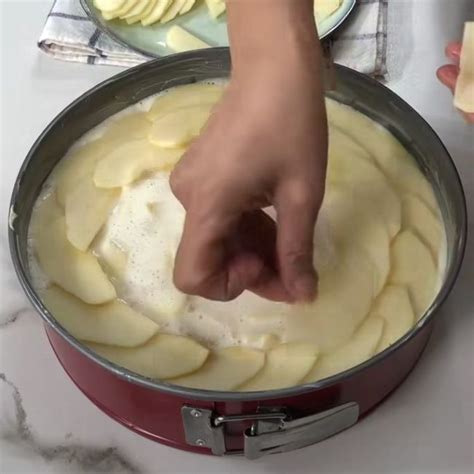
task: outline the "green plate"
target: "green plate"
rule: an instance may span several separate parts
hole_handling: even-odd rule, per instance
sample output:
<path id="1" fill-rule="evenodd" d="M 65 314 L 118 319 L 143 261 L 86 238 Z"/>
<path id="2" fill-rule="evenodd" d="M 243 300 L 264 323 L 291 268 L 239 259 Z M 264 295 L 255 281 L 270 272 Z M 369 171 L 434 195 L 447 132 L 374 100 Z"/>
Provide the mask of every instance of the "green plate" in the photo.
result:
<path id="1" fill-rule="evenodd" d="M 202 0 L 199 1 L 199 5 L 195 7 L 188 13 L 163 25 L 159 23 L 144 28 L 141 23 L 130 25 L 121 20 L 105 21 L 93 4 L 93 0 L 81 0 L 81 4 L 88 15 L 99 28 L 120 43 L 142 54 L 153 57 L 159 57 L 174 53 L 166 44 L 166 35 L 169 28 L 173 25 L 178 24 L 196 36 L 212 46 L 228 46 L 226 15 L 224 14 L 216 20 L 212 19 L 208 13 L 207 7 Z M 320 38 L 324 38 L 333 32 L 347 17 L 354 7 L 356 0 L 343 0 L 341 7 L 332 15 L 321 22 L 318 26 Z"/>

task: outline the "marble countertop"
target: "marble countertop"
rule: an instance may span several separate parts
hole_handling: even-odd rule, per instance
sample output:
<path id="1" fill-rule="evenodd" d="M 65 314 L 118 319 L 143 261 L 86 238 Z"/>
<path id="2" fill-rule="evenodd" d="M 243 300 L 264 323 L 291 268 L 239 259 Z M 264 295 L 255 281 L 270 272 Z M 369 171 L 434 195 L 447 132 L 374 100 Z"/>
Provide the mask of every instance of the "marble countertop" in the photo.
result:
<path id="1" fill-rule="evenodd" d="M 457 284 L 441 313 L 432 339 L 420 363 L 400 389 L 372 415 L 348 431 L 315 446 L 253 462 L 240 458 L 213 458 L 177 451 L 141 438 L 111 420 L 88 401 L 66 376 L 49 347 L 40 319 L 30 306 L 20 288 L 11 265 L 6 237 L 8 201 L 16 174 L 30 146 L 52 117 L 81 93 L 119 71 L 115 68 L 62 63 L 43 56 L 35 46 L 51 2 L 43 0 L 23 1 L 3 0 L 0 4 L 1 92 L 0 139 L 1 143 L 0 260 L 0 473 L 229 473 L 368 473 L 473 473 L 474 380 L 473 376 L 474 304 L 472 294 L 474 286 L 474 228 L 472 224 L 465 262 Z M 443 63 L 443 46 L 451 38 L 460 38 L 463 20 L 474 18 L 471 0 L 391 0 L 389 14 L 389 86 L 418 110 L 436 130 L 453 156 L 464 183 L 470 212 L 474 213 L 474 128 L 467 126 L 453 109 L 451 95 L 436 82 L 435 68 Z"/>

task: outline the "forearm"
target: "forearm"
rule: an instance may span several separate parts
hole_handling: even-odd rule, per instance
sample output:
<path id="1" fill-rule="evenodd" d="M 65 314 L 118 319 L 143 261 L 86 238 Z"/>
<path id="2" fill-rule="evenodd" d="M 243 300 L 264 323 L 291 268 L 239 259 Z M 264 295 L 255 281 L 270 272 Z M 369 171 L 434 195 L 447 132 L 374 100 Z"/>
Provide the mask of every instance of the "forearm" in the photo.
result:
<path id="1" fill-rule="evenodd" d="M 321 68 L 321 53 L 313 11 L 313 0 L 227 0 L 228 22 L 229 35 L 233 65 L 235 74 L 248 74 L 249 70 L 257 70 L 261 67 L 284 70 L 289 74 L 300 72 L 289 69 L 293 67 L 306 70 L 318 76 Z"/>

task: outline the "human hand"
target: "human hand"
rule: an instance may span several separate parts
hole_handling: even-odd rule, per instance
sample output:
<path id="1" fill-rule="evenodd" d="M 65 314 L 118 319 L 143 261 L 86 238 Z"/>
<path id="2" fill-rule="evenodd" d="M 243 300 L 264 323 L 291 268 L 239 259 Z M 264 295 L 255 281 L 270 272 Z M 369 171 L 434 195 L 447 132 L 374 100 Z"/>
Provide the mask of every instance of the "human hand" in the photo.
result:
<path id="1" fill-rule="evenodd" d="M 451 90 L 454 95 L 455 92 L 456 84 L 459 73 L 459 67 L 462 44 L 460 43 L 454 42 L 448 44 L 445 51 L 446 55 L 454 64 L 445 65 L 441 67 L 437 70 L 437 76 L 439 80 Z M 466 113 L 462 112 L 466 120 L 471 123 L 474 123 L 474 114 L 470 113 Z"/>
<path id="2" fill-rule="evenodd" d="M 267 298 L 282 301 L 306 301 L 314 298 L 317 286 L 316 275 L 313 265 L 313 236 L 315 223 L 323 197 L 327 156 L 327 127 L 323 93 L 318 77 L 319 61 L 308 51 L 299 57 L 286 56 L 286 60 L 280 63 L 260 61 L 245 71 L 234 69 L 233 76 L 223 99 L 214 112 L 200 138 L 196 140 L 171 174 L 171 188 L 187 211 L 183 233 L 175 263 L 174 278 L 176 286 L 184 292 L 218 300 L 231 300 L 247 289 Z M 273 204 L 277 215 L 277 223 L 260 209 Z"/>

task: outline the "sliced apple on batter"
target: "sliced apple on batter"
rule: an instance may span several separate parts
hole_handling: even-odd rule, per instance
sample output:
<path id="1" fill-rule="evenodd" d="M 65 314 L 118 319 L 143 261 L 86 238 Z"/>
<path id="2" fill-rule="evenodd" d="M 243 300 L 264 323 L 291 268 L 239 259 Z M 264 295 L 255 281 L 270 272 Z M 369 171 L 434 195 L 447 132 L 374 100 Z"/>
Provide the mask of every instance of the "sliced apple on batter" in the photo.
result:
<path id="1" fill-rule="evenodd" d="M 120 280 L 126 268 L 128 260 L 128 255 L 118 244 L 113 241 L 108 239 L 100 238 L 98 243 L 95 245 L 94 252 L 97 256 L 102 267 L 111 279 Z"/>
<path id="2" fill-rule="evenodd" d="M 107 123 L 107 128 L 104 133 L 103 137 L 104 141 L 108 143 L 107 151 L 110 151 L 114 149 L 116 144 L 125 142 L 131 140 L 136 140 L 144 138 L 148 135 L 151 124 L 147 117 L 149 116 L 144 112 L 139 112 L 137 113 L 127 114 L 117 119 L 113 119 Z"/>
<path id="3" fill-rule="evenodd" d="M 143 345 L 133 348 L 124 348 L 112 346 L 89 343 L 88 347 L 101 356 L 117 365 L 121 366 L 141 375 L 155 379 L 165 379 L 174 378 L 197 371 L 205 362 L 210 351 L 192 339 L 187 337 L 161 334 L 157 334 Z"/>
<path id="4" fill-rule="evenodd" d="M 275 335 L 271 334 L 262 334 L 260 335 L 249 335 L 242 337 L 242 345 L 255 348 L 260 350 L 267 351 L 273 348 L 281 343 L 281 341 L 279 337 Z"/>
<path id="5" fill-rule="evenodd" d="M 167 269 L 167 274 L 161 275 L 162 279 L 162 283 L 160 297 L 153 305 L 153 308 L 150 308 L 150 318 L 156 313 L 159 320 L 164 316 L 170 319 L 172 319 L 183 311 L 189 300 L 189 296 L 177 289 L 173 282 L 173 276 L 174 258 L 172 252 L 162 257 L 166 260 L 166 264 L 162 265 L 158 263 L 157 268 Z"/>
<path id="6" fill-rule="evenodd" d="M 363 323 L 350 340 L 344 345 L 330 353 L 321 356 L 311 370 L 304 379 L 305 382 L 312 382 L 337 374 L 362 363 L 371 357 L 375 352 L 382 336 L 384 326 L 384 322 L 381 318 L 375 317 L 369 317 Z"/>
<path id="7" fill-rule="evenodd" d="M 206 106 L 210 106 L 217 103 L 222 96 L 224 91 L 224 86 L 202 82 L 183 86 L 178 86 L 173 88 L 158 96 L 155 100 L 148 113 L 149 120 L 153 121 L 169 113 L 185 107 Z"/>
<path id="8" fill-rule="evenodd" d="M 89 305 L 56 286 L 50 286 L 42 295 L 45 305 L 59 323 L 72 335 L 78 339 L 90 342 L 125 347 L 133 347 L 143 344 L 158 332 L 159 326 L 148 318 L 137 312 L 123 302 L 116 300 L 100 305 Z"/>
<path id="9" fill-rule="evenodd" d="M 435 261 L 438 260 L 443 234 L 443 228 L 440 220 L 424 203 L 421 199 L 414 195 L 408 194 L 402 198 L 402 224 L 404 229 L 410 229 L 414 231 L 423 242 L 430 250 Z"/>
<path id="10" fill-rule="evenodd" d="M 376 293 L 380 292 L 386 283 L 390 269 L 390 238 L 384 222 L 379 216 L 371 211 L 370 207 L 365 205 L 365 200 L 358 196 L 356 192 L 344 187 L 339 188 L 335 186 L 329 188 L 325 197 L 325 206 L 332 235 L 334 239 L 342 245 L 354 246 L 366 254 L 371 260 L 377 271 L 378 276 L 375 289 Z"/>
<path id="11" fill-rule="evenodd" d="M 415 317 L 413 309 L 407 289 L 403 286 L 387 285 L 376 300 L 372 309 L 371 315 L 382 318 L 385 322 L 382 336 L 377 348 L 376 352 L 381 352 L 398 340 L 403 336 L 412 328 L 415 321 Z"/>
<path id="12" fill-rule="evenodd" d="M 101 189 L 96 187 L 92 180 L 92 176 L 86 176 L 66 195 L 65 210 L 65 217 L 68 240 L 78 249 L 82 251 L 86 251 L 98 233 L 105 223 L 112 210 L 116 204 L 120 194 L 120 190 L 116 189 Z"/>
<path id="13" fill-rule="evenodd" d="M 380 216 L 386 225 L 390 238 L 394 237 L 399 231 L 401 227 L 401 202 L 384 173 L 380 170 L 369 153 L 343 132 L 333 125 L 330 129 L 329 153 L 327 181 L 334 184 L 342 184 L 348 190 L 352 191 L 364 200 L 363 207 L 376 216 Z"/>
<path id="14" fill-rule="evenodd" d="M 369 312 L 375 296 L 376 269 L 366 254 L 355 248 L 350 249 L 341 249 L 335 264 L 330 266 L 319 274 L 319 287 L 318 296 L 314 302 L 308 305 L 296 305 L 290 316 L 292 323 L 286 328 L 288 340 L 298 340 L 316 343 L 322 352 L 328 352 L 347 342 Z"/>
<path id="15" fill-rule="evenodd" d="M 178 148 L 170 149 L 160 148 L 153 145 L 146 139 L 142 139 L 123 143 L 99 160 L 94 171 L 94 182 L 97 187 L 102 188 L 108 188 L 121 187 L 130 184 L 148 172 L 162 170 L 171 170 L 179 160 L 184 152 L 184 149 Z"/>
<path id="16" fill-rule="evenodd" d="M 96 163 L 105 151 L 105 143 L 100 138 L 79 148 L 73 150 L 69 153 L 59 163 L 54 172 L 54 179 L 58 202 L 64 207 L 66 203 L 67 194 L 86 176 L 92 174 Z"/>
<path id="17" fill-rule="evenodd" d="M 417 318 L 421 317 L 433 300 L 436 291 L 438 275 L 436 265 L 430 251 L 414 233 L 410 230 L 405 230 L 398 235 L 393 242 L 391 251 L 392 257 L 392 268 L 390 281 L 395 284 L 407 286 L 415 312 Z"/>
<path id="18" fill-rule="evenodd" d="M 67 240 L 65 219 L 55 202 L 53 194 L 48 199 L 41 203 L 32 226 L 34 241 L 34 247 L 40 266 L 52 282 L 76 296 L 83 301 L 90 304 L 99 304 L 108 302 L 116 297 L 115 289 L 100 266 L 97 260 L 92 254 L 79 251 Z"/>
<path id="19" fill-rule="evenodd" d="M 296 385 L 304 379 L 316 361 L 319 352 L 317 347 L 313 344 L 292 342 L 280 345 L 268 351 L 266 355 L 265 365 L 253 378 L 239 387 L 238 390 L 243 391 L 250 391 L 269 390 L 290 387 Z"/>
<path id="20" fill-rule="evenodd" d="M 395 188 L 404 192 L 409 192 L 418 196 L 433 210 L 437 210 L 437 203 L 431 186 L 416 165 L 413 159 L 403 146 L 388 130 L 352 108 L 330 99 L 326 101 L 329 122 L 342 130 L 361 146 L 367 150 Z"/>
<path id="21" fill-rule="evenodd" d="M 189 375 L 174 379 L 168 380 L 174 384 L 194 388 L 213 390 L 232 390 L 253 377 L 261 370 L 265 362 L 265 354 L 264 352 L 243 347 L 230 347 L 211 352 L 206 362 L 200 369 Z"/>
<path id="22" fill-rule="evenodd" d="M 141 19 L 142 26 L 148 26 L 153 24 L 160 20 L 163 15 L 172 2 L 174 0 L 158 0 L 151 11 L 148 15 Z"/>
<path id="23" fill-rule="evenodd" d="M 148 138 L 154 145 L 166 148 L 181 148 L 187 146 L 192 140 L 198 136 L 205 125 L 211 113 L 213 106 L 211 103 L 206 105 L 193 106 L 174 110 L 156 119 L 153 124 Z"/>

